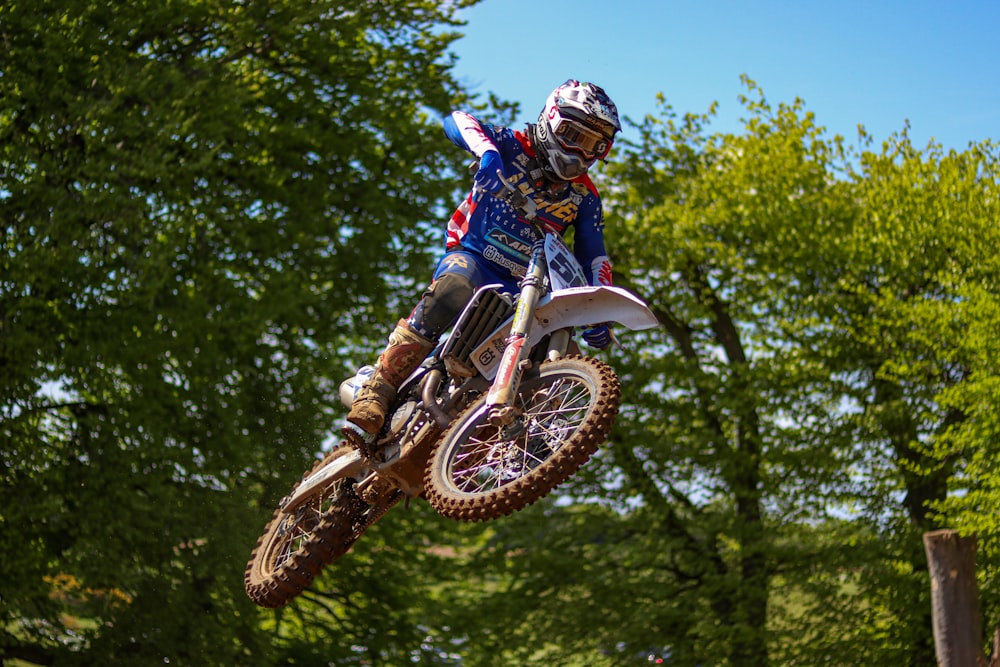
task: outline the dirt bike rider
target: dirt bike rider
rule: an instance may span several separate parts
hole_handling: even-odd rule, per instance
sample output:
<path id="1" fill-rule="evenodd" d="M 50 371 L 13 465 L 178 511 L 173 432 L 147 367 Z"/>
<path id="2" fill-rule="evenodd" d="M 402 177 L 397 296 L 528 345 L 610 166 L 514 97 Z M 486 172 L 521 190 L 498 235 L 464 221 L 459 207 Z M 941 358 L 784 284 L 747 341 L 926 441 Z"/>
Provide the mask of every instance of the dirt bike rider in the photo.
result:
<path id="1" fill-rule="evenodd" d="M 358 392 L 342 430 L 349 443 L 371 456 L 367 446 L 382 426 L 398 388 L 429 354 L 441 334 L 449 328 L 479 285 L 502 282 L 505 290 L 516 294 L 519 280 L 524 276 L 535 232 L 508 203 L 482 193 L 502 190 L 497 172 L 537 203 L 537 219 L 560 233 L 574 225 L 574 251 L 591 285 L 611 285 L 611 269 L 603 239 L 603 210 L 600 197 L 587 172 L 596 161 L 605 159 L 621 126 L 615 105 L 599 85 L 570 79 L 550 93 L 535 125 L 529 124 L 524 132 L 482 123 L 470 114 L 457 110 L 444 120 L 444 131 L 452 142 L 480 158 L 474 188 L 452 216 L 447 225 L 446 252 L 434 272 L 431 283 L 409 317 L 398 322 L 378 360 L 375 373 Z M 612 341 L 610 326 L 605 324 L 583 331 L 583 338 L 592 348 L 605 349 Z"/>

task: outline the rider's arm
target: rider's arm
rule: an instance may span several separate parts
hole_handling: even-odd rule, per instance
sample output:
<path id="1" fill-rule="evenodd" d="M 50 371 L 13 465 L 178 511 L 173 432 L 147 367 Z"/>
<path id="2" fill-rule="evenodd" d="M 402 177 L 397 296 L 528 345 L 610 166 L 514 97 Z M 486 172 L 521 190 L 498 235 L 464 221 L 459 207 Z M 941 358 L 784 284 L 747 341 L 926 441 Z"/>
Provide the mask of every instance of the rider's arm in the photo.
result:
<path id="1" fill-rule="evenodd" d="M 574 241 L 574 253 L 584 270 L 590 285 L 596 286 L 612 284 L 611 264 L 606 253 L 603 236 L 604 223 L 602 205 L 595 191 L 591 190 L 592 196 L 586 197 L 578 212 Z M 604 349 L 610 346 L 614 339 L 610 322 L 598 323 L 582 332 L 583 339 L 589 346 L 599 349 Z"/>
<path id="2" fill-rule="evenodd" d="M 490 150 L 499 152 L 492 127 L 484 124 L 467 112 L 455 111 L 444 119 L 443 124 L 446 136 L 459 147 L 472 153 L 478 158 L 482 158 L 483 154 Z"/>
<path id="3" fill-rule="evenodd" d="M 483 123 L 470 114 L 462 111 L 455 111 L 443 121 L 445 133 L 454 144 L 476 155 L 479 160 L 479 167 L 474 179 L 476 187 L 482 191 L 494 193 L 502 188 L 501 178 L 506 176 L 507 171 L 498 147 L 497 128 Z"/>
<path id="4" fill-rule="evenodd" d="M 603 210 L 600 199 L 595 196 L 585 197 L 580 207 L 575 225 L 574 246 L 574 253 L 583 268 L 590 285 L 612 285 L 612 274 L 611 265 L 605 248 L 603 232 L 604 226 Z"/>

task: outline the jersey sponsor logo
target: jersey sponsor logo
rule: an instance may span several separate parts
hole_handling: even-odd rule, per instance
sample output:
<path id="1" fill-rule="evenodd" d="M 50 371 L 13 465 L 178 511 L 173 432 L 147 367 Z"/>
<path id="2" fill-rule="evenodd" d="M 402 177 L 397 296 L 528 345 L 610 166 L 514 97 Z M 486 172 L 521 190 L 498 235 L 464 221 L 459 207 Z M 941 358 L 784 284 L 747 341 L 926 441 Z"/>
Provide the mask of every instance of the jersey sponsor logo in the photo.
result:
<path id="1" fill-rule="evenodd" d="M 526 267 L 505 256 L 502 252 L 492 245 L 487 245 L 482 252 L 484 258 L 502 267 L 511 273 L 514 277 L 523 277 L 526 271 Z"/>
<path id="2" fill-rule="evenodd" d="M 519 190 L 521 194 L 534 200 L 539 214 L 543 214 L 551 222 L 558 223 L 562 229 L 575 220 L 580 206 L 588 192 L 586 187 L 578 183 L 570 183 L 564 195 L 550 200 L 544 196 L 536 197 L 537 192 L 532 188 L 525 173 L 529 167 L 529 160 L 527 155 L 522 153 L 514 161 L 518 169 L 511 179 L 513 185 Z"/>
<path id="3" fill-rule="evenodd" d="M 538 211 L 553 217 L 564 224 L 575 219 L 578 211 L 578 203 L 568 200 L 562 200 L 550 202 L 544 202 L 538 206 Z"/>
<path id="4" fill-rule="evenodd" d="M 487 241 L 492 245 L 510 254 L 514 255 L 523 261 L 527 262 L 531 249 L 531 245 L 521 240 L 507 232 L 497 227 L 492 227 L 487 234 Z"/>

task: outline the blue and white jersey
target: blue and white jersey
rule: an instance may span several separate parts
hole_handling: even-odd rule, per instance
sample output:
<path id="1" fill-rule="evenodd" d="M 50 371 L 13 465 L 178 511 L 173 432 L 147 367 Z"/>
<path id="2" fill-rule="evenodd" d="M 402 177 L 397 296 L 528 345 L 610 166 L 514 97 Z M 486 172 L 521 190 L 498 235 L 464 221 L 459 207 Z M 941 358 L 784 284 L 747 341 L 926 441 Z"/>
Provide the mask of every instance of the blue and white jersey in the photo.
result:
<path id="1" fill-rule="evenodd" d="M 536 189 L 528 173 L 535 165 L 535 153 L 526 133 L 483 123 L 470 114 L 457 110 L 444 120 L 445 133 L 455 144 L 480 158 L 487 150 L 495 150 L 500 154 L 508 180 L 526 196 L 532 197 L 537 206 L 537 218 L 545 227 L 563 234 L 570 226 L 574 226 L 574 253 L 583 268 L 590 285 L 610 285 L 612 281 L 611 266 L 606 253 L 603 236 L 604 221 L 601 199 L 589 176 L 583 176 L 570 182 L 565 190 L 556 195 Z M 508 204 L 494 197 L 470 192 L 448 222 L 446 250 L 463 249 L 481 255 L 498 274 L 520 277 L 525 273 L 532 245 L 537 237 L 533 228 Z"/>

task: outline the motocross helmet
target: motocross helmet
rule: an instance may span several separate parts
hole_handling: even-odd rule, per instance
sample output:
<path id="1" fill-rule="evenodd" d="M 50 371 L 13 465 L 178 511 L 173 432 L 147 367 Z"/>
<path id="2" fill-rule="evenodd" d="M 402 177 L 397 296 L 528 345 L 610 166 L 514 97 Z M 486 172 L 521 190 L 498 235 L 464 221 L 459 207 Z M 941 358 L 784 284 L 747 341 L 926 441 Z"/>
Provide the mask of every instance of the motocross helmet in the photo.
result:
<path id="1" fill-rule="evenodd" d="M 606 158 L 613 142 L 614 136 L 621 128 L 616 106 L 602 88 L 592 83 L 569 79 L 550 94 L 540 115 L 534 133 L 534 142 L 541 167 L 550 178 L 567 181 L 584 175 L 596 160 Z"/>

